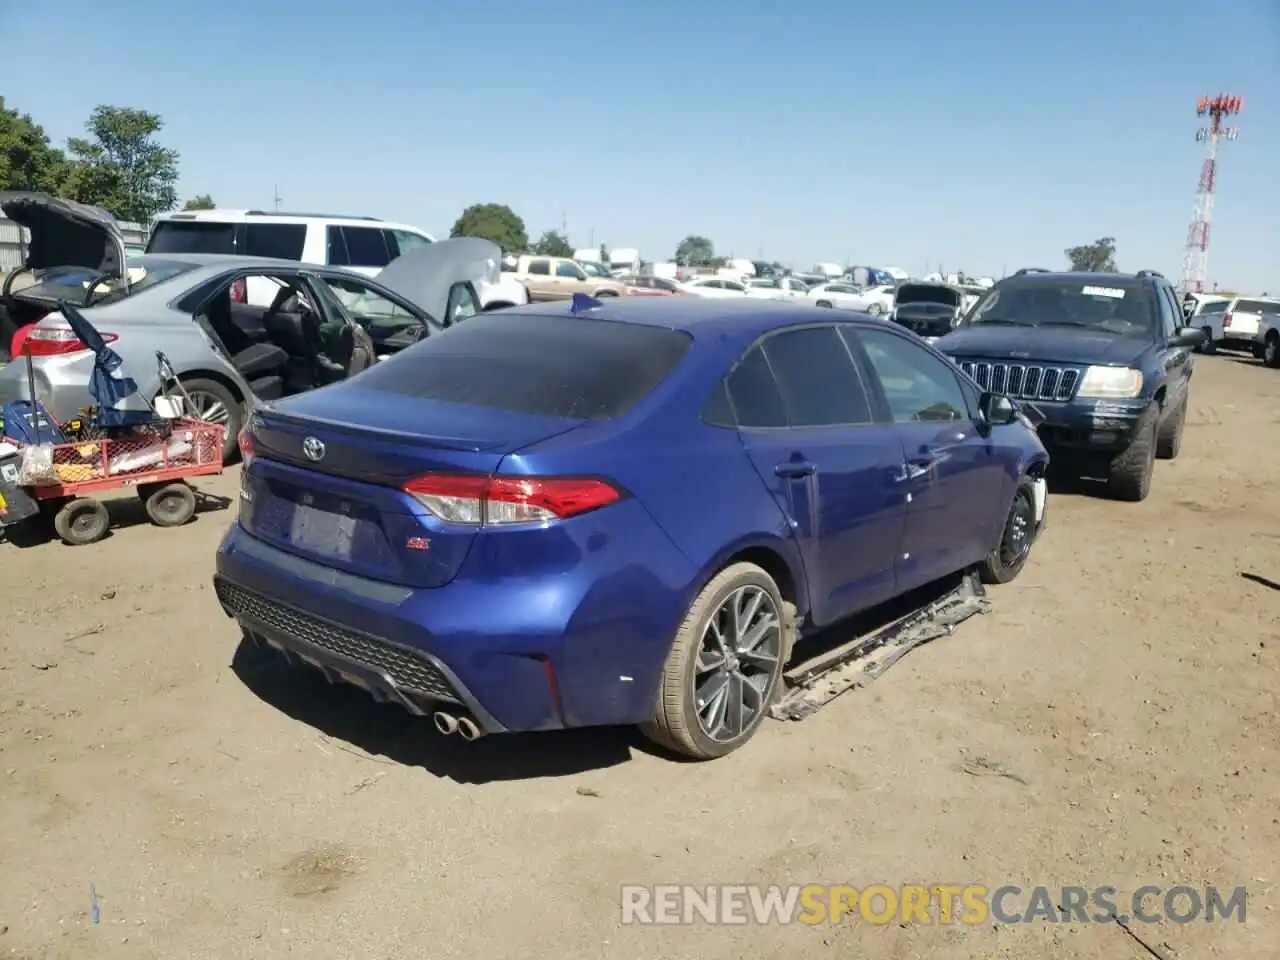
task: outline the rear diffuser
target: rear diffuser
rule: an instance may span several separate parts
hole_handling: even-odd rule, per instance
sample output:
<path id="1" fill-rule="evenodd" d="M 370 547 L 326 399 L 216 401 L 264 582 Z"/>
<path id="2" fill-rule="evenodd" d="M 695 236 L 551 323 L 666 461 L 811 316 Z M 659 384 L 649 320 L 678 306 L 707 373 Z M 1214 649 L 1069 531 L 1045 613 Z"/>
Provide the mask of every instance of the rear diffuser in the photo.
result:
<path id="1" fill-rule="evenodd" d="M 987 612 L 991 604 L 976 572 L 969 572 L 955 589 L 907 615 L 868 634 L 855 638 L 784 678 L 785 687 L 770 709 L 770 716 L 777 720 L 803 720 L 848 691 L 865 686 L 882 675 L 911 651 L 934 640 L 951 635 L 957 626 L 975 615 Z"/>

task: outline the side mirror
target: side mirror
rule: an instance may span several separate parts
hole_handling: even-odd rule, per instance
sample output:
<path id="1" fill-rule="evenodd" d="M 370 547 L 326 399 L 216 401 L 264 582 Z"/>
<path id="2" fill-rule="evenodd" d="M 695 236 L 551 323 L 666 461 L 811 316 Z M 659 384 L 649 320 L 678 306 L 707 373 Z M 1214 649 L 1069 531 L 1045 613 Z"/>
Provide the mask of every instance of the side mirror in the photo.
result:
<path id="1" fill-rule="evenodd" d="M 1006 425 L 1014 422 L 1017 416 L 1017 409 L 1011 399 L 1006 395 L 984 391 L 979 400 L 979 410 L 982 420 L 989 425 Z"/>
<path id="2" fill-rule="evenodd" d="M 1178 329 L 1170 339 L 1168 346 L 1194 348 L 1200 346 L 1206 338 L 1204 331 L 1195 327 L 1185 326 Z"/>

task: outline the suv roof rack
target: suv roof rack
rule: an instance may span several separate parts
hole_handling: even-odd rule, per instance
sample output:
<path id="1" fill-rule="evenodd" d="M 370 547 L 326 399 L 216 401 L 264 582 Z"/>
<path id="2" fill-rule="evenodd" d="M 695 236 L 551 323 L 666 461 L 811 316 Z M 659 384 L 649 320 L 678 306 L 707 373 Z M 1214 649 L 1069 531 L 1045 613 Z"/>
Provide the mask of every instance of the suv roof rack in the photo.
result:
<path id="1" fill-rule="evenodd" d="M 1165 279 L 1163 274 L 1157 271 L 1149 269 L 1143 269 L 1136 272 L 1135 276 L 1142 278 L 1154 278 Z"/>
<path id="2" fill-rule="evenodd" d="M 246 216 L 269 216 L 343 220 L 351 220 L 380 222 L 380 218 L 369 216 L 356 216 L 325 213 L 279 211 L 247 210 Z"/>
<path id="3" fill-rule="evenodd" d="M 1014 276 L 1036 273 L 1048 273 L 1053 272 L 1046 268 L 1032 267 L 1024 267 L 1015 271 Z"/>

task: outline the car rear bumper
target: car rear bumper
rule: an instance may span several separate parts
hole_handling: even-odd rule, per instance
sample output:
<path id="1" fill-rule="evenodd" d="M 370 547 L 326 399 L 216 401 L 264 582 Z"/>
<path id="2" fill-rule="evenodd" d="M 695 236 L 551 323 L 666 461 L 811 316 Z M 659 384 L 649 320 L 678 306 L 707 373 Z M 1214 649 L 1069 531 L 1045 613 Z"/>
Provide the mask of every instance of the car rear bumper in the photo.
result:
<path id="1" fill-rule="evenodd" d="M 413 588 L 363 578 L 297 557 L 250 536 L 236 522 L 226 536 L 218 553 L 214 586 L 223 612 L 237 620 L 247 637 L 322 671 L 330 680 L 350 683 L 421 716 L 439 709 L 466 709 L 486 732 L 537 731 L 579 726 L 639 723 L 648 718 L 670 642 L 683 610 L 683 598 L 649 574 L 604 586 L 624 593 L 606 604 L 597 585 L 578 598 L 571 595 L 574 583 L 533 579 L 520 583 L 504 578 L 458 581 L 441 588 Z"/>
<path id="2" fill-rule="evenodd" d="M 1038 403 L 1037 408 L 1047 417 L 1037 428 L 1042 442 L 1049 451 L 1065 452 L 1115 454 L 1127 448 L 1132 439 L 1134 428 L 1149 404 L 1147 400 L 1125 401 L 1089 400 L 1058 405 Z"/>

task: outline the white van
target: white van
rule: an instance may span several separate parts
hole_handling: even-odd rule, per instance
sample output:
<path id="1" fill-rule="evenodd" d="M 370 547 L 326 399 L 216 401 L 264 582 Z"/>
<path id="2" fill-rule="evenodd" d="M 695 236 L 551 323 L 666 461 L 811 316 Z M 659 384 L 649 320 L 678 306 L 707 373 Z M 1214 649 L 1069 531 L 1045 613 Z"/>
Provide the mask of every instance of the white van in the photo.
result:
<path id="1" fill-rule="evenodd" d="M 316 214 L 216 209 L 162 214 L 153 224 L 146 250 L 152 254 L 177 253 L 218 253 L 271 258 L 342 267 L 373 278 L 397 256 L 435 241 L 435 237 L 413 226 L 373 218 Z M 516 281 L 505 278 L 499 283 L 477 290 L 485 310 L 527 303 L 527 291 Z M 250 304 L 269 306 L 278 288 L 265 278 L 250 278 L 244 296 Z"/>

